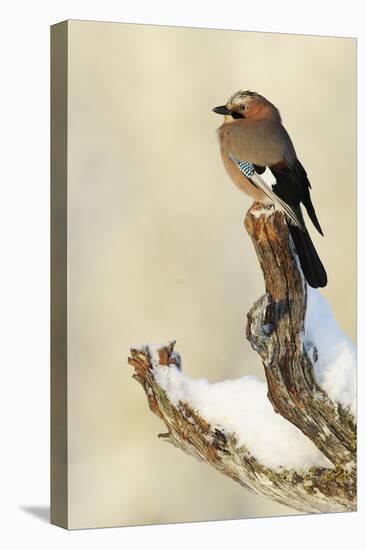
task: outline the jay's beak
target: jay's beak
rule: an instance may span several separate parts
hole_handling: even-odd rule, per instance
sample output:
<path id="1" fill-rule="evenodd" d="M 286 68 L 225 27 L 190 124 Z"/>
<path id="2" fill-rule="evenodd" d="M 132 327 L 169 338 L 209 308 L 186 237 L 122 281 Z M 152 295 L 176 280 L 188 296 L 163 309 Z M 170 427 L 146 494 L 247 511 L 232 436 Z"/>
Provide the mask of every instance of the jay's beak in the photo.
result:
<path id="1" fill-rule="evenodd" d="M 230 115 L 232 114 L 230 110 L 225 106 L 218 106 L 213 109 L 213 113 L 214 112 L 218 114 L 225 115 Z"/>

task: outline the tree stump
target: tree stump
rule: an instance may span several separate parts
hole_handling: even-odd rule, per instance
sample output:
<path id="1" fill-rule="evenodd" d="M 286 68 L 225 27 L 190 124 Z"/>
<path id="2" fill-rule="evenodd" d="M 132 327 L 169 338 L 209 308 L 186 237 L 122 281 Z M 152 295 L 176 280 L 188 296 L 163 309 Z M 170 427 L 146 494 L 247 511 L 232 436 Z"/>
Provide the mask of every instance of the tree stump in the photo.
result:
<path id="1" fill-rule="evenodd" d="M 237 435 L 212 425 L 186 402 L 176 403 L 160 385 L 158 379 L 159 368 L 181 368 L 179 355 L 174 351 L 174 342 L 159 347 L 143 346 L 132 350 L 128 362 L 135 370 L 134 378 L 144 387 L 150 408 L 165 424 L 167 432 L 158 436 L 194 457 L 206 462 L 251 491 L 265 496 L 302 512 L 314 513 L 321 512 L 355 511 L 356 507 L 356 422 L 350 411 L 332 400 L 317 383 L 309 353 L 316 353 L 315 349 L 309 350 L 303 341 L 307 296 L 307 287 L 282 213 L 254 202 L 245 219 L 245 227 L 253 242 L 263 274 L 266 293 L 255 302 L 247 315 L 246 335 L 252 346 L 262 359 L 268 387 L 268 397 L 275 411 L 309 438 L 334 467 L 313 467 L 303 470 L 270 468 L 260 463 L 246 447 L 238 444 Z"/>

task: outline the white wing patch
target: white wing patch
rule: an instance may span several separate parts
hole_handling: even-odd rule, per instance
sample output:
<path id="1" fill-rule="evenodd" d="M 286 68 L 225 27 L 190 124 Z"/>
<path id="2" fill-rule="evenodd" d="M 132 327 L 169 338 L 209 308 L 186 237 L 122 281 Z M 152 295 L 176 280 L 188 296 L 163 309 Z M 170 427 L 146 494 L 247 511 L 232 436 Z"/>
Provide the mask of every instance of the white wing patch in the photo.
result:
<path id="1" fill-rule="evenodd" d="M 305 229 L 303 224 L 291 207 L 274 193 L 270 185 L 258 174 L 255 171 L 254 165 L 249 162 L 239 160 L 229 152 L 229 155 L 231 159 L 237 166 L 244 176 L 248 179 L 268 197 L 279 209 L 285 213 L 295 226 L 299 227 L 303 232 Z M 266 178 L 272 179 L 272 182 L 275 183 L 273 175 L 269 178 L 270 171 L 266 168 Z"/>
<path id="2" fill-rule="evenodd" d="M 266 170 L 261 175 L 262 177 L 267 183 L 271 187 L 277 183 L 276 180 L 275 176 L 272 173 L 268 167 L 266 167 Z"/>

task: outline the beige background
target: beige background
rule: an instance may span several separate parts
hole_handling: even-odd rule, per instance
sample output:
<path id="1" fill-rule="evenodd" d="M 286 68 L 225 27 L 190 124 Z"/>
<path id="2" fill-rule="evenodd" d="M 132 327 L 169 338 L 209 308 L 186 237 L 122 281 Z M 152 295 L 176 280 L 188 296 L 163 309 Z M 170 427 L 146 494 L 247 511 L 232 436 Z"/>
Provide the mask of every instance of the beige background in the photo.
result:
<path id="1" fill-rule="evenodd" d="M 164 426 L 149 411 L 141 388 L 132 380 L 127 358 L 130 345 L 177 339 L 177 350 L 181 352 L 185 373 L 215 381 L 254 373 L 263 379 L 261 363 L 243 336 L 246 311 L 264 290 L 257 261 L 241 222 L 251 202 L 231 184 L 221 163 L 215 131 L 222 120 L 210 110 L 239 88 L 257 90 L 277 105 L 313 186 L 312 196 L 326 237 L 321 238 L 308 226 L 329 274 L 329 285 L 322 292 L 327 296 L 342 327 L 353 340 L 356 332 L 355 292 L 356 210 L 355 159 L 356 121 L 356 41 L 348 39 L 70 21 L 69 26 L 69 111 L 68 202 L 69 306 L 68 345 L 69 373 L 69 524 L 71 528 L 251 517 L 294 513 L 288 508 L 251 494 L 232 481 L 157 439 Z"/>

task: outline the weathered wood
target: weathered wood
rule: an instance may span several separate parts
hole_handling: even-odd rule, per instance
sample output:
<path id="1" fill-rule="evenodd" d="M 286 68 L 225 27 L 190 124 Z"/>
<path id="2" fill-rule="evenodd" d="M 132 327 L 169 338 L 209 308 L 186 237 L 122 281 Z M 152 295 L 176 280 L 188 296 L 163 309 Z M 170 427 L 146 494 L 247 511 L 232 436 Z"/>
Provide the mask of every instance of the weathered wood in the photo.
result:
<path id="1" fill-rule="evenodd" d="M 348 464 L 356 459 L 356 432 L 353 417 L 339 405 L 332 402 L 327 395 L 316 383 L 311 362 L 302 340 L 306 307 L 306 289 L 283 215 L 276 211 L 268 216 L 268 211 L 263 211 L 263 205 L 255 204 L 248 213 L 245 220 L 245 226 L 253 241 L 265 280 L 266 294 L 257 301 L 248 313 L 247 337 L 253 347 L 262 358 L 268 385 L 268 395 L 276 411 L 303 431 L 330 460 L 336 465 Z"/>
<path id="2" fill-rule="evenodd" d="M 302 340 L 306 307 L 306 289 L 283 215 L 276 211 L 263 209 L 263 205 L 254 204 L 246 216 L 245 226 L 253 241 L 264 276 L 266 292 L 254 305 L 249 312 L 246 333 L 252 346 L 262 358 L 268 385 L 268 396 L 276 412 L 299 428 L 321 451 L 334 464 L 334 468 L 311 468 L 307 471 L 277 470 L 265 467 L 256 460 L 245 446 L 239 446 L 235 434 L 224 432 L 211 425 L 186 403 L 173 404 L 164 390 L 160 387 L 155 378 L 156 368 L 175 365 L 180 368 L 179 356 L 174 352 L 174 342 L 159 348 L 158 353 L 159 360 L 153 363 L 151 350 L 148 346 L 131 350 L 131 356 L 128 361 L 135 369 L 134 377 L 144 388 L 150 408 L 165 424 L 167 432 L 158 436 L 187 453 L 209 464 L 251 491 L 265 496 L 303 512 L 331 512 L 356 510 L 356 426 L 349 412 L 333 402 L 316 383 L 312 365 Z"/>
<path id="3" fill-rule="evenodd" d="M 167 432 L 158 435 L 161 439 L 172 444 L 186 453 L 209 464 L 222 473 L 239 483 L 250 491 L 267 497 L 303 512 L 322 512 L 349 511 L 354 509 L 355 488 L 353 483 L 345 483 L 343 468 L 328 469 L 315 467 L 305 472 L 297 472 L 293 470 L 285 470 L 277 471 L 262 465 L 252 456 L 246 447 L 238 445 L 235 434 L 226 433 L 212 426 L 186 403 L 180 402 L 178 406 L 173 405 L 164 389 L 159 386 L 155 379 L 150 350 L 147 345 L 144 349 L 131 349 L 131 356 L 128 363 L 135 368 L 134 378 L 143 386 L 151 411 L 164 422 Z M 159 351 L 161 367 L 180 365 L 172 344 L 161 347 Z"/>

